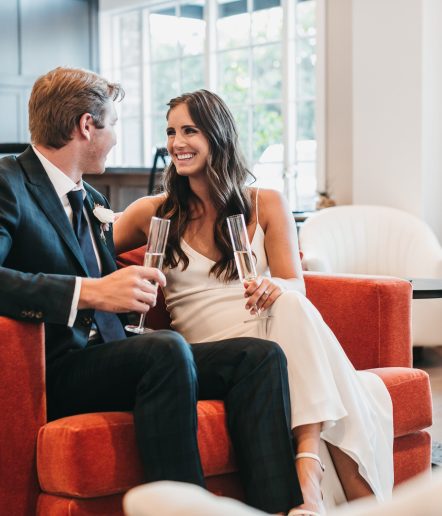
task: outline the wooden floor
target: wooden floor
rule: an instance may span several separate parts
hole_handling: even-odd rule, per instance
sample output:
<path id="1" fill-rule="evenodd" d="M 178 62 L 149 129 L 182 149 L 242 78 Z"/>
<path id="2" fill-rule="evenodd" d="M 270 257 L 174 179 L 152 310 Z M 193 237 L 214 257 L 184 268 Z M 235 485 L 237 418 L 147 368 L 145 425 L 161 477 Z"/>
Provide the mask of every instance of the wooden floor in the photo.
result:
<path id="1" fill-rule="evenodd" d="M 429 431 L 433 439 L 442 443 L 442 346 L 437 347 L 423 348 L 422 355 L 419 360 L 415 363 L 415 367 L 427 371 L 430 377 L 433 401 L 433 425 L 429 430 Z"/>

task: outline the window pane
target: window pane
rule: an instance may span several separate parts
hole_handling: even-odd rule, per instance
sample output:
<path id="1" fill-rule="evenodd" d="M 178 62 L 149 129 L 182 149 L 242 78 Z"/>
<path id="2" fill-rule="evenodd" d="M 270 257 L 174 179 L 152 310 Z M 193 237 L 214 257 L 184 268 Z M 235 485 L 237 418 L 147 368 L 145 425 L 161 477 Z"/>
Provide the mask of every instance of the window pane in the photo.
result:
<path id="1" fill-rule="evenodd" d="M 181 62 L 181 93 L 187 92 L 191 92 L 204 87 L 204 61 L 203 56 L 195 56 L 191 57 L 183 58 Z"/>
<path id="2" fill-rule="evenodd" d="M 234 51 L 224 52 L 219 54 L 218 63 L 219 68 L 218 77 L 218 90 L 221 96 L 225 99 L 228 104 L 235 104 L 249 102 L 250 77 L 249 73 L 248 56 L 247 50 L 238 50 Z"/>
<path id="3" fill-rule="evenodd" d="M 180 32 L 179 39 L 182 51 L 182 55 L 191 55 L 202 54 L 204 50 L 205 35 L 206 25 L 204 19 L 204 10 L 203 8 L 204 2 L 200 3 L 195 2 L 193 3 L 187 3 L 182 5 L 180 11 Z"/>
<path id="4" fill-rule="evenodd" d="M 149 16 L 150 35 L 151 47 L 151 56 L 152 60 L 158 60 L 176 57 L 178 56 L 178 39 L 180 24 L 179 19 L 176 15 L 175 8 L 168 9 L 164 9 L 152 12 Z"/>
<path id="5" fill-rule="evenodd" d="M 297 159 L 299 162 L 308 161 L 312 161 L 312 162 L 316 161 L 316 140 L 298 140 L 296 146 Z"/>
<path id="6" fill-rule="evenodd" d="M 152 108 L 154 112 L 162 112 L 165 108 L 168 101 L 173 97 L 175 97 L 180 93 L 179 88 L 179 60 L 172 60 L 151 65 Z"/>
<path id="7" fill-rule="evenodd" d="M 282 33 L 282 7 L 277 7 L 275 8 L 257 11 L 252 13 L 251 26 L 251 30 L 252 40 L 254 44 L 267 43 L 273 41 L 280 41 Z"/>
<path id="8" fill-rule="evenodd" d="M 218 5 L 219 3 L 218 10 L 218 18 L 232 17 L 233 16 L 247 12 L 247 0 L 219 0 Z"/>
<path id="9" fill-rule="evenodd" d="M 253 11 L 256 11 L 268 9 L 272 7 L 278 6 L 282 5 L 280 0 L 253 0 Z"/>
<path id="10" fill-rule="evenodd" d="M 241 149 L 247 161 L 249 166 L 251 165 L 250 161 L 250 157 L 249 134 L 249 110 L 247 106 L 237 105 L 231 105 L 227 102 L 235 120 L 238 132 L 239 137 L 239 141 Z"/>
<path id="11" fill-rule="evenodd" d="M 315 10 L 316 8 L 314 0 L 300 1 L 298 0 L 296 8 L 296 22 L 297 32 L 299 36 L 313 36 L 316 34 L 315 15 Z"/>
<path id="12" fill-rule="evenodd" d="M 261 155 L 258 162 L 254 165 L 253 172 L 256 177 L 256 186 L 267 188 L 275 189 L 282 192 L 284 190 L 283 169 L 283 144 L 272 144 L 267 147 Z"/>
<path id="13" fill-rule="evenodd" d="M 250 15 L 247 13 L 237 15 L 219 19 L 217 21 L 217 43 L 219 49 L 225 49 L 241 47 L 247 45 L 249 42 L 250 20 Z"/>
<path id="14" fill-rule="evenodd" d="M 154 148 L 159 147 L 166 147 L 167 142 L 167 138 L 166 131 L 167 125 L 166 116 L 167 108 L 165 108 L 163 114 L 152 117 L 152 144 Z"/>
<path id="15" fill-rule="evenodd" d="M 255 101 L 270 100 L 279 100 L 282 95 L 282 80 L 281 57 L 281 48 L 280 44 L 258 47 L 253 49 L 253 88 Z"/>
<path id="16" fill-rule="evenodd" d="M 128 118 L 128 119 L 121 119 L 123 139 L 122 137 L 123 161 L 122 166 L 142 166 L 142 145 L 141 138 L 142 132 L 140 119 Z"/>
<path id="17" fill-rule="evenodd" d="M 297 65 L 297 86 L 298 90 L 297 93 L 298 97 L 314 97 L 316 85 L 315 80 L 315 71 L 316 57 L 315 48 L 316 42 L 314 38 L 310 38 L 306 39 L 298 40 L 297 45 L 297 55 L 296 59 Z"/>
<path id="18" fill-rule="evenodd" d="M 133 67 L 123 68 L 121 71 L 121 82 L 125 92 L 125 96 L 124 100 L 121 104 L 121 117 L 133 117 L 140 116 L 141 112 L 141 77 L 140 68 L 138 67 Z"/>
<path id="19" fill-rule="evenodd" d="M 124 56 L 124 64 L 130 65 L 139 63 L 141 52 L 141 19 L 139 11 L 134 11 L 120 16 L 120 48 L 121 56 Z"/>
<path id="20" fill-rule="evenodd" d="M 297 208 L 299 210 L 311 210 L 315 208 L 315 193 L 317 188 L 316 171 L 315 163 L 311 162 L 300 162 L 297 167 L 297 175 L 296 184 L 298 200 L 299 204 Z M 315 142 L 309 141 L 299 142 L 297 144 L 308 144 L 311 146 L 315 144 Z"/>
<path id="21" fill-rule="evenodd" d="M 281 104 L 269 104 L 267 105 L 258 105 L 254 107 L 253 120 L 253 160 L 257 161 L 268 146 L 282 142 L 283 126 L 281 108 Z"/>
<path id="22" fill-rule="evenodd" d="M 305 102 L 297 102 L 297 140 L 315 140 L 315 118 L 314 101 L 307 101 Z"/>

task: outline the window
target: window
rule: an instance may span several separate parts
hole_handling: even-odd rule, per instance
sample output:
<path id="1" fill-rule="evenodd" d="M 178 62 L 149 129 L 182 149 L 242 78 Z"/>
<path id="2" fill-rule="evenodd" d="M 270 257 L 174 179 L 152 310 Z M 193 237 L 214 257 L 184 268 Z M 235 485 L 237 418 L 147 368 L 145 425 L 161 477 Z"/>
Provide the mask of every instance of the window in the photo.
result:
<path id="1" fill-rule="evenodd" d="M 284 190 L 294 210 L 313 208 L 316 186 L 316 131 L 315 127 L 316 97 L 316 0 L 176 0 L 171 2 L 146 2 L 146 6 L 101 12 L 101 72 L 107 77 L 121 82 L 127 93 L 125 100 L 119 106 L 119 143 L 110 159 L 114 166 L 150 166 L 155 148 L 165 146 L 165 116 L 168 100 L 184 92 L 207 88 L 220 94 L 230 107 L 237 121 L 242 147 L 259 185 Z"/>

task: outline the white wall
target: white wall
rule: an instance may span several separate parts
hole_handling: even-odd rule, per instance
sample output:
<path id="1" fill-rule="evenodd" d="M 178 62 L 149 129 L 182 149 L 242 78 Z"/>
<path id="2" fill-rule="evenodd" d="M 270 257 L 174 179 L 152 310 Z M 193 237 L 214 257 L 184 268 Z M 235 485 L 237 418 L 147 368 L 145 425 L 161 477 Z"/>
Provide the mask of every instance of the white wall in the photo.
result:
<path id="1" fill-rule="evenodd" d="M 421 0 L 353 0 L 353 203 L 387 204 L 419 214 L 421 191 L 421 121 L 422 115 L 421 92 L 422 19 Z"/>
<path id="2" fill-rule="evenodd" d="M 442 242 L 442 204 L 439 200 L 442 190 L 442 96 L 442 35 L 439 27 L 442 20 L 442 2 L 438 0 L 337 0 L 329 3 L 329 25 L 328 44 L 330 56 L 328 67 L 327 92 L 328 111 L 327 127 L 328 145 L 335 145 L 342 157 L 343 167 L 339 160 L 327 159 L 330 193 L 339 203 L 380 204 L 403 209 L 427 220 Z M 345 46 L 346 41 L 351 47 L 350 53 Z M 334 128 L 337 141 L 332 141 Z"/>
<path id="3" fill-rule="evenodd" d="M 352 175 L 353 165 L 352 142 L 352 0 L 326 1 L 326 78 L 325 106 L 326 104 L 325 127 L 326 190 L 338 204 L 350 204 L 352 200 L 352 192 L 353 182 Z"/>
<path id="4" fill-rule="evenodd" d="M 422 147 L 423 151 L 422 170 L 423 187 L 422 192 L 422 217 L 435 229 L 440 241 L 442 242 L 442 137 L 442 32 L 441 28 L 442 18 L 442 0 L 426 0 L 424 7 L 423 64 L 422 70 L 423 76 L 423 102 Z"/>

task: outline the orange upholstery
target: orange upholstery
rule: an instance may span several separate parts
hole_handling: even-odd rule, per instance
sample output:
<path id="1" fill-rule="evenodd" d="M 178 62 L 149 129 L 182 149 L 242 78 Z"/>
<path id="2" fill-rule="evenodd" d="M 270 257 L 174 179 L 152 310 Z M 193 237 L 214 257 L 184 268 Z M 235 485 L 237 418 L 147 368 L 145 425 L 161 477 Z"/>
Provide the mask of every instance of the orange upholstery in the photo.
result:
<path id="1" fill-rule="evenodd" d="M 373 367 L 398 366 L 411 367 L 412 361 L 410 309 L 412 292 L 409 282 L 393 278 L 387 278 L 341 275 L 327 275 L 315 273 L 305 273 L 307 296 L 321 313 L 326 323 L 331 327 L 356 369 L 365 369 Z"/>
<path id="2" fill-rule="evenodd" d="M 386 368 L 368 369 L 368 370 L 377 374 L 385 383 L 392 399 L 393 407 L 394 433 L 395 437 L 401 437 L 432 425 L 432 405 L 431 396 L 427 396 L 430 391 L 429 377 L 427 373 L 422 370 L 396 367 L 384 367 Z"/>
<path id="3" fill-rule="evenodd" d="M 24 515 L 33 514 L 39 491 L 35 463 L 35 448 L 37 431 L 46 423 L 46 406 L 44 382 L 43 326 L 16 321 L 0 316 L 0 341 L 1 345 L 0 378 L 0 515 Z"/>
<path id="4" fill-rule="evenodd" d="M 67 495 L 71 494 L 83 498 L 97 497 L 104 494 L 125 492 L 129 487 L 143 482 L 142 470 L 136 448 L 132 414 L 114 412 L 64 418 L 47 424 L 40 431 L 38 439 L 38 469 L 41 488 L 46 492 Z M 426 398 L 429 387 L 426 372 L 415 370 L 409 375 L 410 370 L 405 368 L 383 368 L 370 370 L 384 380 L 392 396 L 394 409 L 395 436 L 399 437 L 431 425 L 431 405 Z M 220 401 L 199 402 L 198 409 L 199 426 L 198 437 L 203 467 L 206 477 L 236 472 L 236 466 L 232 446 L 229 439 L 225 421 L 224 404 Z M 96 461 L 97 456 L 104 457 L 100 462 Z M 89 475 L 85 476 L 84 471 L 88 471 Z M 426 402 L 422 406 L 423 398 Z"/>
<path id="5" fill-rule="evenodd" d="M 89 498 L 116 493 L 123 493 L 133 486 L 143 482 L 143 474 L 136 447 L 132 413 L 108 412 L 68 417 L 49 423 L 42 428 L 38 437 L 38 473 L 41 489 L 46 492 L 66 496 L 73 495 L 83 498 Z M 224 404 L 219 400 L 198 403 L 198 438 L 204 472 L 207 477 L 236 472 L 236 466 L 232 446 L 229 439 L 225 422 Z M 99 462 L 97 456 L 103 458 Z"/>
<path id="6" fill-rule="evenodd" d="M 43 326 L 0 318 L 0 339 L 2 346 L 0 404 L 2 415 L 0 423 L 0 514 L 53 516 L 122 515 L 121 500 L 126 490 L 142 481 L 141 468 L 137 454 L 131 413 L 118 412 L 80 415 L 65 418 L 46 424 L 44 384 Z M 394 448 L 395 478 L 396 484 L 430 467 L 430 437 L 424 429 L 431 424 L 431 399 L 428 377 L 425 372 L 410 368 L 411 356 L 410 322 L 411 288 L 407 281 L 391 279 L 328 276 L 308 274 L 306 278 L 307 294 L 336 334 L 353 363 L 359 368 L 370 368 L 384 380 L 392 397 L 394 412 L 395 441 Z M 213 492 L 239 498 L 242 494 L 232 449 L 227 433 L 223 403 L 219 401 L 203 401 L 198 404 L 199 429 L 198 440 L 208 487 Z M 162 299 L 149 314 L 149 325 L 156 328 L 167 326 L 169 321 Z M 123 256 L 125 263 L 141 263 L 142 250 Z"/>

